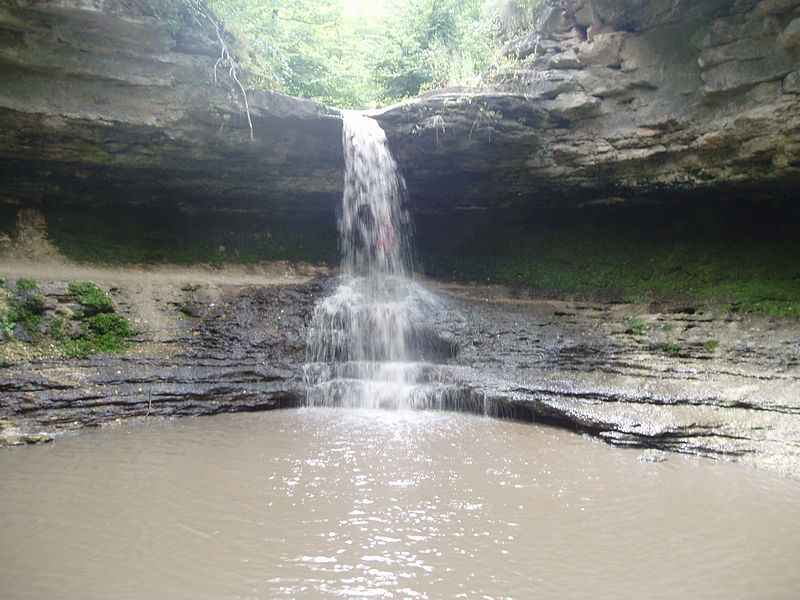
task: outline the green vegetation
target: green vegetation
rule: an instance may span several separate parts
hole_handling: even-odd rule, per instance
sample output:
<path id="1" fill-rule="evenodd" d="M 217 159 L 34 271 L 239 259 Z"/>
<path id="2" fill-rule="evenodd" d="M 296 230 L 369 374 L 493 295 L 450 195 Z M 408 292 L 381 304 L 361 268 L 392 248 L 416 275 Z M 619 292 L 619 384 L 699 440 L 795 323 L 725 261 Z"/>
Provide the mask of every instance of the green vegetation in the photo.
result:
<path id="1" fill-rule="evenodd" d="M 31 279 L 18 279 L 16 285 L 18 293 L 23 294 L 34 291 L 38 288 L 38 284 L 35 280 Z"/>
<path id="2" fill-rule="evenodd" d="M 7 289 L 4 297 L 0 297 L 0 342 L 26 343 L 41 350 L 38 354 L 45 355 L 49 352 L 44 346 L 56 349 L 57 353 L 66 358 L 83 358 L 93 353 L 118 352 L 130 346 L 127 339 L 135 333 L 126 318 L 113 312 L 113 304 L 109 295 L 93 282 L 71 282 L 68 287 L 74 301 L 79 306 L 70 314 L 47 310 L 45 298 L 38 293 L 38 283 L 29 279 L 18 279 L 12 293 Z M 17 325 L 22 325 L 27 336 L 20 337 Z M 0 356 L 0 361 L 5 362 L 5 357 Z"/>
<path id="3" fill-rule="evenodd" d="M 346 108 L 368 108 L 393 102 L 439 86 L 458 85 L 476 86 L 498 69 L 503 60 L 501 50 L 505 41 L 530 27 L 537 0 L 261 0 L 147 0 L 154 15 L 162 21 L 169 32 L 178 38 L 209 27 L 211 18 L 221 26 L 223 42 L 232 55 L 218 65 L 224 70 L 235 60 L 245 83 L 254 87 L 264 87 Z M 217 44 L 216 33 L 208 32 L 205 43 Z"/>
<path id="4" fill-rule="evenodd" d="M 681 344 L 674 342 L 667 342 L 659 345 L 659 350 L 668 355 L 674 357 L 680 356 L 683 351 Z"/>
<path id="5" fill-rule="evenodd" d="M 700 206 L 676 205 L 666 208 L 638 207 L 601 207 L 536 213 L 510 222 L 486 213 L 423 217 L 417 220 L 418 265 L 430 276 L 527 286 L 546 291 L 570 292 L 642 302 L 666 299 L 689 309 L 710 306 L 730 311 L 800 318 L 800 238 L 795 234 L 800 226 L 800 215 L 785 206 L 772 211 L 760 206 L 715 207 L 710 203 Z"/>
<path id="6" fill-rule="evenodd" d="M 95 282 L 77 281 L 75 282 L 70 282 L 68 288 L 70 293 L 73 294 L 80 303 L 90 309 L 92 314 L 97 313 L 110 312 L 113 308 L 113 304 L 110 295 L 105 292 Z"/>
<path id="7" fill-rule="evenodd" d="M 627 328 L 625 333 L 638 336 L 643 335 L 651 327 L 640 318 L 636 317 L 629 317 L 627 321 Z"/>
<path id="8" fill-rule="evenodd" d="M 5 298 L 5 308 L 0 308 L 0 332 L 3 338 L 7 338 L 12 335 L 18 324 L 22 326 L 29 337 L 34 340 L 40 337 L 39 327 L 43 319 L 44 305 L 44 297 L 36 293 L 38 286 L 37 282 L 31 279 L 19 279 L 12 293 Z"/>
<path id="9" fill-rule="evenodd" d="M 119 352 L 129 347 L 130 343 L 126 339 L 135 333 L 126 319 L 120 315 L 112 313 L 100 313 L 85 319 L 80 334 L 72 338 L 62 338 L 63 349 L 62 353 L 65 358 L 83 358 L 94 353 L 110 353 Z"/>
<path id="10" fill-rule="evenodd" d="M 9 310 L 0 308 L 0 341 L 10 337 L 13 332 L 16 325 L 15 314 L 13 318 Z"/>
<path id="11" fill-rule="evenodd" d="M 714 352 L 719 346 L 719 341 L 715 340 L 709 340 L 703 344 L 703 348 L 707 351 L 710 352 Z"/>

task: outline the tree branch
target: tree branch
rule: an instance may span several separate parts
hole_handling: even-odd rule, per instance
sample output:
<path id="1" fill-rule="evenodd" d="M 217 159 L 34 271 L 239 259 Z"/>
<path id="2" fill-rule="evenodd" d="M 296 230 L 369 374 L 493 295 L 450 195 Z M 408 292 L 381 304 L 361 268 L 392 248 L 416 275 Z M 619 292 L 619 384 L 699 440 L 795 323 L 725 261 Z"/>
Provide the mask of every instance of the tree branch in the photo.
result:
<path id="1" fill-rule="evenodd" d="M 250 139 L 254 140 L 254 132 L 247 95 L 245 89 L 237 76 L 235 61 L 229 52 L 222 36 L 221 28 L 214 18 L 208 13 L 203 8 L 198 2 L 192 2 L 198 13 L 209 21 L 213 25 L 220 47 L 220 56 L 215 63 L 213 71 L 214 82 L 218 84 L 217 70 L 221 63 L 227 60 L 230 66 L 229 71 L 229 75 L 237 84 L 241 92 L 245 108 L 247 120 L 249 125 Z"/>

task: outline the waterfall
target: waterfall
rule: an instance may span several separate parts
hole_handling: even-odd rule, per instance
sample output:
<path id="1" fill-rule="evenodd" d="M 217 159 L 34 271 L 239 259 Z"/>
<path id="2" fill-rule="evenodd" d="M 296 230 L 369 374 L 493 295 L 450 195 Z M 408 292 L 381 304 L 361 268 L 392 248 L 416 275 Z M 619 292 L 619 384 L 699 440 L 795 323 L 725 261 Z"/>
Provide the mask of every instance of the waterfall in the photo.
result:
<path id="1" fill-rule="evenodd" d="M 405 203 L 405 183 L 389 150 L 386 135 L 375 120 L 354 112 L 343 112 L 343 145 L 345 160 L 344 191 L 338 221 L 338 230 L 342 272 L 336 290 L 316 306 L 309 333 L 305 379 L 309 405 L 398 408 L 430 406 L 446 402 L 447 388 L 441 381 L 440 368 L 424 360 L 437 353 L 433 320 L 445 310 L 441 300 L 411 279 L 411 222 Z"/>
<path id="2" fill-rule="evenodd" d="M 353 111 L 344 111 L 343 116 L 343 132 L 342 137 L 345 162 L 344 191 L 338 222 L 339 241 L 344 273 L 350 276 L 379 275 L 406 277 L 411 270 L 409 218 L 405 205 L 405 183 L 389 150 L 386 136 L 377 121 Z"/>

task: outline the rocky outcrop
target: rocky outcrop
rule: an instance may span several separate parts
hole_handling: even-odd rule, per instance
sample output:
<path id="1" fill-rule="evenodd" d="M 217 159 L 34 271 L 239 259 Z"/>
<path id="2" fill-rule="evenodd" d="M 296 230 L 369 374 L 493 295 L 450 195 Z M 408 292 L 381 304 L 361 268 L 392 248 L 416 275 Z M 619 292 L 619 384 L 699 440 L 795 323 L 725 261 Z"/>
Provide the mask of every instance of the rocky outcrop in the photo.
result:
<path id="1" fill-rule="evenodd" d="M 318 103 L 261 90 L 247 92 L 249 112 L 245 108 L 242 91 L 224 66 L 217 65 L 221 47 L 209 23 L 192 21 L 191 28 L 170 31 L 164 21 L 155 18 L 148 2 L 62 0 L 10 0 L 0 7 L 0 201 L 30 205 L 175 204 L 184 206 L 292 210 L 302 200 L 303 209 L 330 208 L 341 192 L 341 121 Z"/>
<path id="2" fill-rule="evenodd" d="M 755 195 L 780 200 L 790 199 L 800 180 L 800 98 L 798 86 L 800 3 L 788 0 L 716 0 L 709 2 L 642 2 L 638 0 L 553 0 L 543 4 L 536 30 L 507 46 L 507 53 L 516 59 L 511 68 L 497 75 L 498 85 L 491 89 L 452 89 L 436 91 L 389 108 L 375 115 L 384 124 L 419 209 L 558 206 L 648 198 L 669 202 L 697 192 L 730 199 Z"/>
<path id="3" fill-rule="evenodd" d="M 419 213 L 466 208 L 560 206 L 669 196 L 669 203 L 699 191 L 719 197 L 754 196 L 788 200 L 799 182 L 800 156 L 800 6 L 789 0 L 735 0 L 647 2 L 636 0 L 552 0 L 545 2 L 534 31 L 506 47 L 513 60 L 495 75 L 496 84 L 488 88 L 438 90 L 378 112 L 409 185 L 411 206 Z M 246 208 L 251 211 L 320 211 L 332 214 L 341 190 L 340 120 L 321 104 L 264 91 L 247 91 L 252 138 L 240 87 L 217 62 L 221 46 L 209 24 L 195 21 L 188 27 L 155 17 L 150 2 L 60 0 L 11 0 L 0 7 L 0 201 L 34 205 L 146 203 L 197 208 Z"/>
<path id="4" fill-rule="evenodd" d="M 139 331 L 132 349 L 122 354 L 101 354 L 82 359 L 66 359 L 53 355 L 31 360 L 28 356 L 8 358 L 0 368 L 0 444 L 46 441 L 59 433 L 121 421 L 208 415 L 229 412 L 251 411 L 299 405 L 303 398 L 301 368 L 305 353 L 306 324 L 324 286 L 319 283 L 248 287 L 205 284 L 163 285 L 142 296 L 129 282 L 115 286 L 114 303 L 135 322 Z M 41 290 L 58 289 L 59 283 L 44 283 Z"/>
<path id="5" fill-rule="evenodd" d="M 449 309 L 436 326 L 456 354 L 432 368 L 437 379 L 450 385 L 442 403 L 447 407 L 546 422 L 584 432 L 616 445 L 681 452 L 740 462 L 800 478 L 800 324 L 778 319 L 689 310 L 679 305 L 655 306 L 526 298 L 502 288 L 439 286 Z M 192 284 L 155 286 L 145 295 L 123 279 L 115 286 L 114 302 L 140 329 L 137 346 L 122 355 L 98 355 L 85 359 L 11 359 L 0 368 L 0 444 L 45 441 L 65 432 L 124 421 L 260 410 L 301 405 L 304 401 L 303 368 L 306 335 L 315 303 L 332 288 L 330 280 L 263 286 Z M 58 287 L 42 282 L 42 290 Z"/>
<path id="6" fill-rule="evenodd" d="M 733 460 L 794 477 L 800 474 L 800 325 L 772 318 L 733 315 L 705 310 L 695 312 L 680 305 L 634 305 L 512 297 L 500 289 L 453 287 L 464 325 L 455 334 L 461 348 L 459 362 L 469 368 L 460 375 L 473 394 L 490 400 L 498 414 L 547 422 L 581 431 L 618 446 L 650 448 Z"/>

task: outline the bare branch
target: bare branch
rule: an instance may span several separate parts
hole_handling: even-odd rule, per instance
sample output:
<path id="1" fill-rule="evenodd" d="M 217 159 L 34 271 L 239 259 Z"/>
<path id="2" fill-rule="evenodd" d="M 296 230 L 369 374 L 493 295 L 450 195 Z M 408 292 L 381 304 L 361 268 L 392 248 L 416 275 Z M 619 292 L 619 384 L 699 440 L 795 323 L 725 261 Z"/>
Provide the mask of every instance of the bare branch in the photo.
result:
<path id="1" fill-rule="evenodd" d="M 227 60 L 229 65 L 229 75 L 235 81 L 239 88 L 242 96 L 250 132 L 250 139 L 254 140 L 254 132 L 247 95 L 245 89 L 237 76 L 235 61 L 229 52 L 222 36 L 221 28 L 214 18 L 208 13 L 203 8 L 198 2 L 192 2 L 198 13 L 209 21 L 213 25 L 220 47 L 220 56 L 214 64 L 213 72 L 214 82 L 218 84 L 217 70 L 221 63 Z"/>

